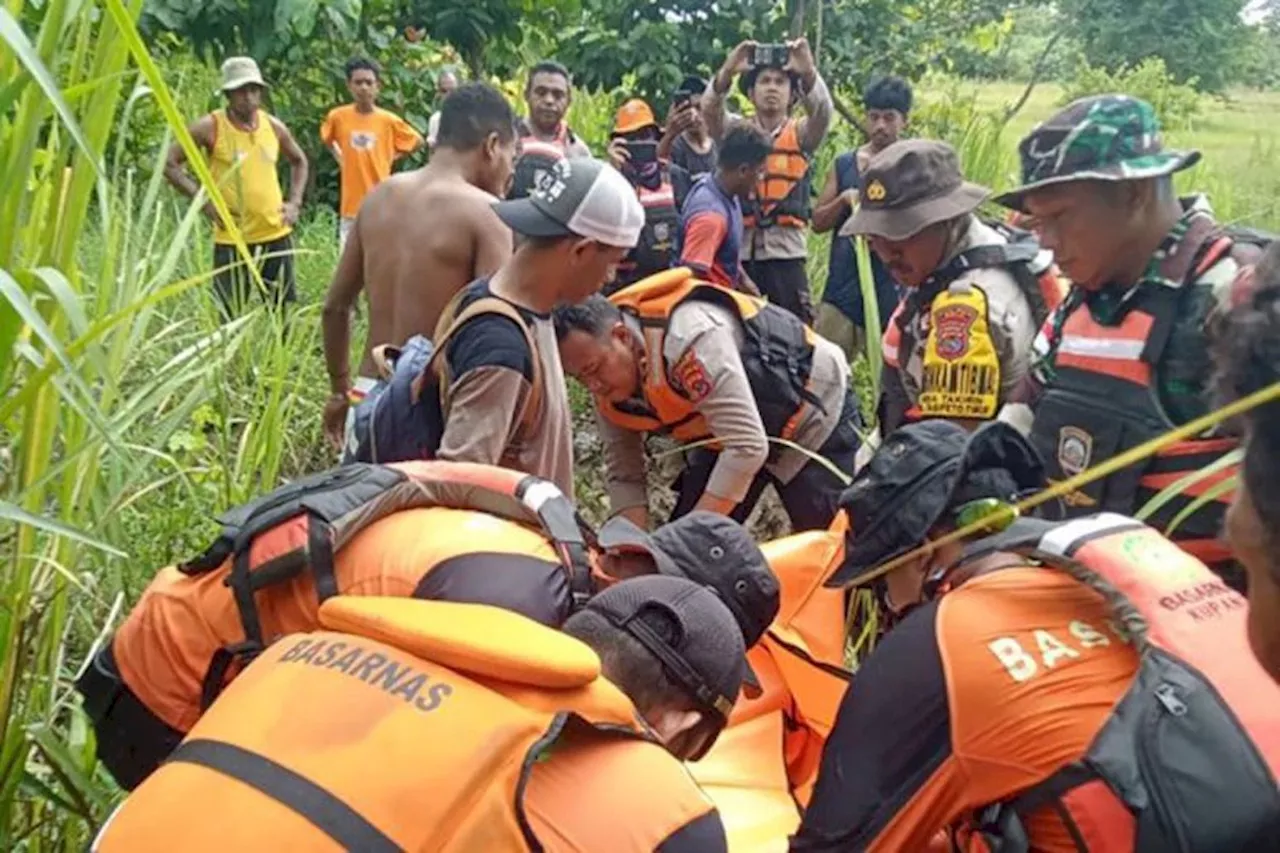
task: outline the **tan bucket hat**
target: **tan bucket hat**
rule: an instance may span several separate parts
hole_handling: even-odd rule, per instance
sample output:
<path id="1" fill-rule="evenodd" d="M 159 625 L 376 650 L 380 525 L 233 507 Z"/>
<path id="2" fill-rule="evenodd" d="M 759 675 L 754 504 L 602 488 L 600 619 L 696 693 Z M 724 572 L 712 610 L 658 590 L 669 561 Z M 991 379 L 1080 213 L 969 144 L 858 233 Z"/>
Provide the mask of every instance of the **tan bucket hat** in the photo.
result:
<path id="1" fill-rule="evenodd" d="M 933 224 L 949 220 L 973 211 L 992 194 L 988 188 L 964 181 L 955 149 L 945 142 L 920 139 L 909 139 L 892 144 L 873 157 L 863 175 L 863 182 L 859 208 L 842 229 L 841 236 L 872 235 L 895 241 L 906 240 Z"/>
<path id="2" fill-rule="evenodd" d="M 232 92 L 245 86 L 255 84 L 268 89 L 268 84 L 264 81 L 258 65 L 255 60 L 250 57 L 231 57 L 224 62 L 221 69 L 222 77 L 221 92 Z"/>

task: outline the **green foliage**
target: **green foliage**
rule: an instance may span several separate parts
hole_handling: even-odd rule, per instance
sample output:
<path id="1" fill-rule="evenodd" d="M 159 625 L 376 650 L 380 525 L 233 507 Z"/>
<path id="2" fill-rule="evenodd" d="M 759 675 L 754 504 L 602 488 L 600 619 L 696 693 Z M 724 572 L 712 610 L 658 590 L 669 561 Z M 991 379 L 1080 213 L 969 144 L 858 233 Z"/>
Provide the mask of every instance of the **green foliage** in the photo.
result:
<path id="1" fill-rule="evenodd" d="M 1207 92 L 1222 92 L 1237 79 L 1237 53 L 1246 36 L 1246 28 L 1240 17 L 1246 0 L 1202 0 L 1172 3 L 1167 0 L 1060 0 L 1056 5 L 1082 47 L 1090 65 L 1112 70 L 1137 66 L 1150 57 L 1162 57 L 1172 78 Z"/>
<path id="2" fill-rule="evenodd" d="M 452 45 L 459 53 L 474 77 L 482 77 L 486 72 L 508 74 L 519 61 L 520 50 L 530 22 L 536 22 L 535 28 L 547 33 L 559 32 L 578 16 L 580 5 L 579 0 L 413 0 L 407 4 L 406 14 L 411 22 L 424 28 L 432 38 Z"/>
<path id="3" fill-rule="evenodd" d="M 1197 80 L 1193 78 L 1180 84 L 1167 69 L 1164 60 L 1158 57 L 1145 59 L 1135 67 L 1120 66 L 1113 72 L 1098 67 L 1082 66 L 1073 79 L 1065 83 L 1061 103 L 1065 104 L 1085 96 L 1109 93 L 1125 93 L 1145 100 L 1152 104 L 1165 129 L 1186 128 L 1201 111 L 1202 101 L 1196 88 Z"/>
<path id="4" fill-rule="evenodd" d="M 1242 84 L 1259 89 L 1273 89 L 1280 88 L 1280 15 L 1274 17 L 1260 25 L 1251 27 L 1238 53 L 1238 79 Z"/>

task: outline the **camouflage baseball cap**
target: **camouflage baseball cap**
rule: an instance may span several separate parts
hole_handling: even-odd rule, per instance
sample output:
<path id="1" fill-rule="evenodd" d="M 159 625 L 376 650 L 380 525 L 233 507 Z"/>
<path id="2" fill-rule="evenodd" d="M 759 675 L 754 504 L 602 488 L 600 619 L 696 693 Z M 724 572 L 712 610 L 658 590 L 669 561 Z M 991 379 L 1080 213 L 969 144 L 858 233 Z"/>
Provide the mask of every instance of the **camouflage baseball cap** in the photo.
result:
<path id="1" fill-rule="evenodd" d="M 1163 148 L 1158 120 L 1150 103 L 1126 95 L 1110 94 L 1077 100 L 1037 127 L 1019 145 L 1023 185 L 996 198 L 996 203 L 1025 213 L 1024 199 L 1027 193 L 1049 185 L 1084 180 L 1120 181 L 1150 178 L 1170 174 L 1194 165 L 1201 157 L 1198 151 L 1168 151 Z"/>

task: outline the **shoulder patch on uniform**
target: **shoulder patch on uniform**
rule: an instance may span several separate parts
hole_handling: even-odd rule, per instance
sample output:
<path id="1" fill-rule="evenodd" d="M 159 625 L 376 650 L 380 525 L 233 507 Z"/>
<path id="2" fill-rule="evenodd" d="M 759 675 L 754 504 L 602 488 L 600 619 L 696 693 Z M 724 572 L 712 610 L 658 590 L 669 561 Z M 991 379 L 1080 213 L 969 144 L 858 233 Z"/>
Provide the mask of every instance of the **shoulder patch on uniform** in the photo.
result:
<path id="1" fill-rule="evenodd" d="M 682 356 L 672 370 L 672 380 L 689 400 L 695 403 L 700 402 L 708 396 L 711 390 L 711 384 L 705 368 L 691 346 Z"/>
<path id="2" fill-rule="evenodd" d="M 957 360 L 968 353 L 971 342 L 971 332 L 978 319 L 978 311 L 969 305 L 953 305 L 945 306 L 932 312 L 933 324 L 936 330 L 936 343 L 938 355 L 945 360 Z"/>

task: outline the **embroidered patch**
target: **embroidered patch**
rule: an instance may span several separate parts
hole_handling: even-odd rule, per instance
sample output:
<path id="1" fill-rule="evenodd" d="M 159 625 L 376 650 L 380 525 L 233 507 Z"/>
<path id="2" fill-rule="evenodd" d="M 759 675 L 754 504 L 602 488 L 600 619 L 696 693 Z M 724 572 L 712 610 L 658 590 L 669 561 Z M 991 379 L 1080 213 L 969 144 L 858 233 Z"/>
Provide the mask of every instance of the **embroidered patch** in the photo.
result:
<path id="1" fill-rule="evenodd" d="M 865 197 L 872 201 L 881 201 L 886 198 L 887 192 L 883 184 L 877 180 L 873 180 L 867 187 L 865 193 Z"/>
<path id="2" fill-rule="evenodd" d="M 695 403 L 700 402 L 708 396 L 711 390 L 711 384 L 703 365 L 691 347 L 684 354 L 675 366 L 672 372 L 672 379 L 686 397 Z"/>
<path id="3" fill-rule="evenodd" d="M 949 361 L 957 360 L 968 354 L 971 343 L 971 332 L 978 318 L 978 311 L 967 305 L 958 304 L 946 306 L 932 312 L 934 324 L 936 328 L 936 346 L 939 357 Z"/>
<path id="4" fill-rule="evenodd" d="M 1059 434 L 1057 457 L 1060 468 L 1068 476 L 1073 476 L 1085 470 L 1090 464 L 1092 455 L 1093 441 L 1091 434 L 1084 430 L 1076 427 L 1067 426 L 1060 429 Z"/>

